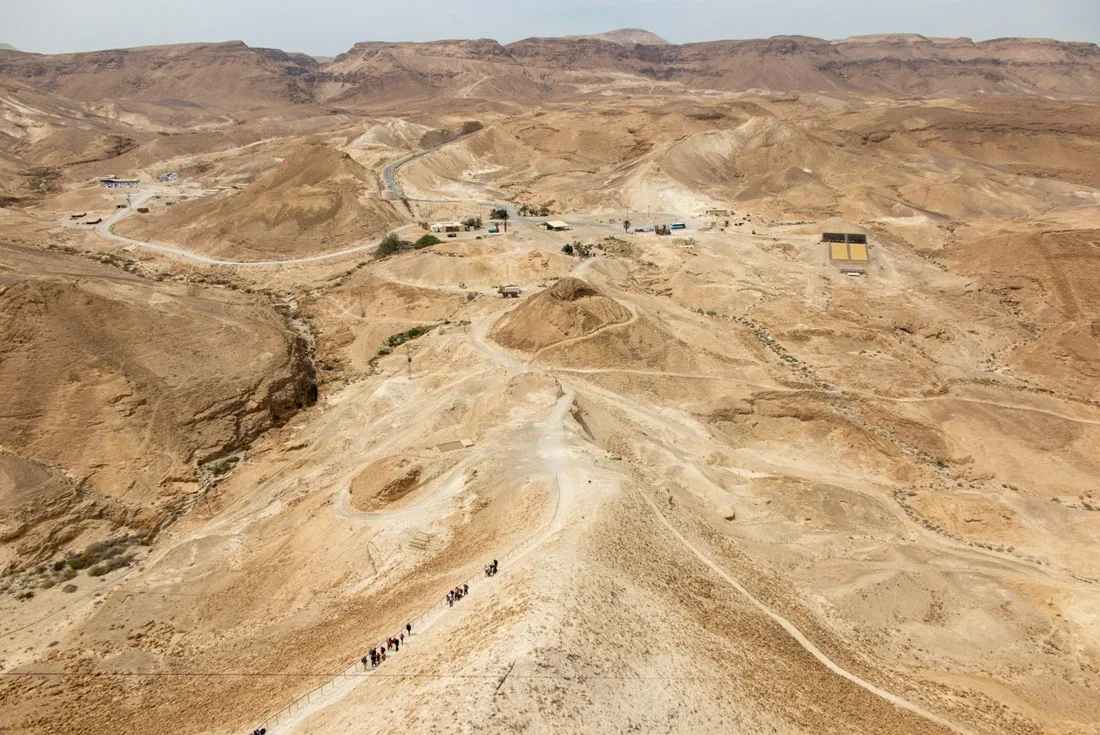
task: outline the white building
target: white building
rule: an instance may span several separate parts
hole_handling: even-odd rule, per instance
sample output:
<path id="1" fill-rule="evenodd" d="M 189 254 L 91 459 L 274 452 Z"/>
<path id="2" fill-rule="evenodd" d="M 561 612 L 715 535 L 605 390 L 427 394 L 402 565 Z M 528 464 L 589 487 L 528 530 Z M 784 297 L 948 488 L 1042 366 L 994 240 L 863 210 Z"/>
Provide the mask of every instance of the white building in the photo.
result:
<path id="1" fill-rule="evenodd" d="M 113 176 L 99 178 L 102 186 L 113 189 L 136 189 L 141 185 L 138 179 L 120 179 Z"/>

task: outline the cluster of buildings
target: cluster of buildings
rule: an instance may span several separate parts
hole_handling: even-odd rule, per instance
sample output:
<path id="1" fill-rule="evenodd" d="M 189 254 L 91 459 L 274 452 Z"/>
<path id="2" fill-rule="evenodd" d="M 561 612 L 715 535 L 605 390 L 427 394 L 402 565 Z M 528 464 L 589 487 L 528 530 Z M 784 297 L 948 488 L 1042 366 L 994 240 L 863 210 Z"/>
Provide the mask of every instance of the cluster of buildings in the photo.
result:
<path id="1" fill-rule="evenodd" d="M 111 189 L 134 189 L 139 188 L 141 182 L 137 179 L 125 179 L 119 178 L 113 175 L 108 175 L 99 177 L 100 184 L 104 187 Z"/>

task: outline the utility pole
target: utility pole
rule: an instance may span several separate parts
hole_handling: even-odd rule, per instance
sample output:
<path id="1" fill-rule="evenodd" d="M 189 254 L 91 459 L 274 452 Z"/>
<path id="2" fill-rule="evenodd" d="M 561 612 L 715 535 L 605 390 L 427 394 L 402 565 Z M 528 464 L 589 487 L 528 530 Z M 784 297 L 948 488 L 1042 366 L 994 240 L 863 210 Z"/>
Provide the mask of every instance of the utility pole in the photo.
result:
<path id="1" fill-rule="evenodd" d="M 406 341 L 405 347 L 407 362 L 408 374 L 410 381 L 412 378 L 412 359 L 410 345 Z"/>

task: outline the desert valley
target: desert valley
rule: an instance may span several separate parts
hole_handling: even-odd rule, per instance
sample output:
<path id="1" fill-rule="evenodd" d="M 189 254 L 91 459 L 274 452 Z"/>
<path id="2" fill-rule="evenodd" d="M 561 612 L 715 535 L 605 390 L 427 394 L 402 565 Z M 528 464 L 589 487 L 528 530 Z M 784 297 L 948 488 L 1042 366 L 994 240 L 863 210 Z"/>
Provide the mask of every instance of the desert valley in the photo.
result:
<path id="1" fill-rule="evenodd" d="M 799 36 L 677 45 L 635 28 L 596 36 L 362 44 L 326 60 L 233 42 L 45 55 L 0 48 L 0 644 L 0 733 L 563 733 L 917 733 L 1100 735 L 1100 47 L 1038 39 L 937 39 L 894 34 L 830 41 Z M 378 666 L 367 652 L 400 638 Z"/>

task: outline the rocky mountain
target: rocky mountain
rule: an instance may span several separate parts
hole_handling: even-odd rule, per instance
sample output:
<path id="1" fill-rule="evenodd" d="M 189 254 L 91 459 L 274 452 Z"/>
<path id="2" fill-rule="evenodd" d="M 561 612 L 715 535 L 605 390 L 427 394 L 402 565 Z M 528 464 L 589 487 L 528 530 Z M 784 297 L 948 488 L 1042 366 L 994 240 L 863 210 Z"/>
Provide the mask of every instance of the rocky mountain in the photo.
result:
<path id="1" fill-rule="evenodd" d="M 0 510 L 10 504 L 12 492 L 2 491 L 6 485 L 27 490 L 26 468 L 59 477 L 57 496 L 67 498 L 57 507 L 15 514 L 19 520 L 4 527 L 3 538 L 21 543 L 19 559 L 26 563 L 77 534 L 54 538 L 60 527 L 41 533 L 31 531 L 52 518 L 80 523 L 70 514 L 93 504 L 88 516 L 150 529 L 166 519 L 198 486 L 198 464 L 237 450 L 273 425 L 279 425 L 316 398 L 312 369 L 305 341 L 287 329 L 282 316 L 260 297 L 229 290 L 181 284 L 164 285 L 80 257 L 0 242 L 0 308 L 6 316 L 0 328 L 0 381 L 6 397 L 0 429 Z M 80 493 L 61 492 L 70 485 L 79 485 Z"/>
<path id="2" fill-rule="evenodd" d="M 311 100 L 309 77 L 319 66 L 315 60 L 303 54 L 290 54 L 274 49 L 251 48 L 239 41 L 212 44 L 190 44 L 133 48 L 69 54 L 46 55 L 0 50 L 0 77 L 12 78 L 79 101 L 99 101 L 111 99 L 182 99 L 231 108 L 253 107 L 278 103 L 296 103 Z"/>
<path id="3" fill-rule="evenodd" d="M 1041 39 L 998 39 L 984 42 L 905 35 L 864 36 L 833 41 L 795 36 L 676 45 L 636 28 L 589 36 L 525 39 L 506 45 L 487 39 L 410 43 L 364 42 L 329 61 L 240 43 L 195 44 L 56 55 L 0 51 L 0 75 L 81 101 L 125 99 L 182 99 L 234 109 L 315 102 L 349 108 L 393 105 L 398 102 L 446 97 L 523 101 L 535 97 L 568 97 L 580 90 L 628 75 L 639 83 L 670 82 L 687 88 L 726 91 L 837 92 L 930 98 L 1002 95 L 1092 100 L 1100 98 L 1100 90 L 1091 81 L 1100 69 L 1100 46 Z"/>
<path id="4" fill-rule="evenodd" d="M 570 39 L 592 39 L 606 41 L 626 46 L 631 46 L 636 44 L 645 45 L 657 45 L 664 46 L 671 45 L 669 41 L 652 32 L 636 28 L 625 28 L 603 33 L 587 35 L 566 36 Z"/>

